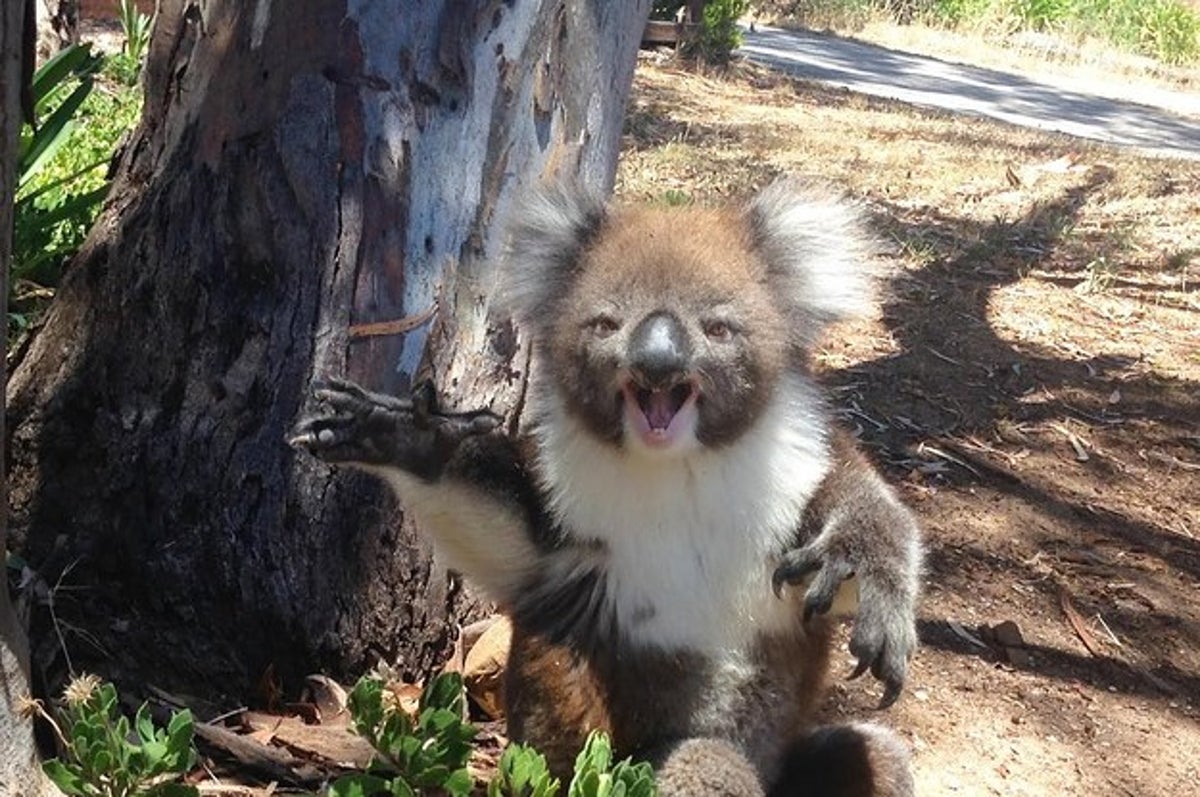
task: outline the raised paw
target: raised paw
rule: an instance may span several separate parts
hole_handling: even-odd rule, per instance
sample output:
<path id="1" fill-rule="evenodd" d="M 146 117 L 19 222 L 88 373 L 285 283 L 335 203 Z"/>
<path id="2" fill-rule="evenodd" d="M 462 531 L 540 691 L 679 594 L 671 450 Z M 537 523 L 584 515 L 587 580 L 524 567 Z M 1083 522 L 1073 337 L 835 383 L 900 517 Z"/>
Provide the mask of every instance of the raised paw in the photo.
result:
<path id="1" fill-rule="evenodd" d="M 899 697 L 906 677 L 908 662 L 916 648 L 915 611 L 912 598 L 902 590 L 892 588 L 891 579 L 857 566 L 847 555 L 826 549 L 819 540 L 786 553 L 772 575 L 772 586 L 777 596 L 781 596 L 783 586 L 807 586 L 803 599 L 803 616 L 806 623 L 815 615 L 823 615 L 852 602 L 846 595 L 853 592 L 853 609 L 845 612 L 854 615 L 854 624 L 849 649 L 859 662 L 849 678 L 857 678 L 868 670 L 885 685 L 879 708 L 890 706 Z"/>
<path id="2" fill-rule="evenodd" d="M 326 462 L 370 466 L 394 466 L 427 478 L 435 477 L 465 438 L 492 432 L 502 420 L 491 412 L 443 413 L 436 408 L 436 391 L 427 381 L 417 386 L 410 397 L 394 397 L 370 392 L 351 382 L 335 379 L 314 384 L 314 395 L 321 404 L 315 411 L 302 417 L 287 439 L 292 446 L 306 450 Z"/>

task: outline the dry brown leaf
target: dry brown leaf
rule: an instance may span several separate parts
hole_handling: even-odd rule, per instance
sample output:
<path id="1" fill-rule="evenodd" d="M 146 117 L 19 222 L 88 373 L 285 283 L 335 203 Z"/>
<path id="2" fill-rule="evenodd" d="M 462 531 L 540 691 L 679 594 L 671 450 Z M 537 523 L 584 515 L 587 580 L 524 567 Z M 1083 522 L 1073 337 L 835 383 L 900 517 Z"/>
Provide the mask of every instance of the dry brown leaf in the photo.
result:
<path id="1" fill-rule="evenodd" d="M 318 713 L 318 721 L 323 724 L 337 723 L 342 724 L 347 723 L 349 718 L 346 709 L 348 697 L 347 689 L 333 679 L 321 674 L 313 674 L 305 677 L 305 695 L 311 704 L 316 706 Z"/>
<path id="2" fill-rule="evenodd" d="M 512 626 L 508 618 L 502 617 L 487 628 L 467 653 L 463 676 L 468 694 L 490 718 L 497 719 L 504 716 L 503 689 L 504 672 L 511 644 Z"/>

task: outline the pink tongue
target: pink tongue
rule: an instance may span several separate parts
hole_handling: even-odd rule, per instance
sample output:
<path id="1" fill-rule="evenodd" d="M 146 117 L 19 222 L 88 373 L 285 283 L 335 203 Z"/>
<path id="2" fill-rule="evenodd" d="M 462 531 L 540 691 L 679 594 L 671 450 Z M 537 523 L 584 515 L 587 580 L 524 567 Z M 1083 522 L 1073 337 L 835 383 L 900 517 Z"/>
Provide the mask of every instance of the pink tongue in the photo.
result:
<path id="1" fill-rule="evenodd" d="M 669 426 L 676 413 L 669 391 L 658 390 L 650 392 L 648 400 L 644 404 L 643 411 L 651 429 L 664 430 Z"/>

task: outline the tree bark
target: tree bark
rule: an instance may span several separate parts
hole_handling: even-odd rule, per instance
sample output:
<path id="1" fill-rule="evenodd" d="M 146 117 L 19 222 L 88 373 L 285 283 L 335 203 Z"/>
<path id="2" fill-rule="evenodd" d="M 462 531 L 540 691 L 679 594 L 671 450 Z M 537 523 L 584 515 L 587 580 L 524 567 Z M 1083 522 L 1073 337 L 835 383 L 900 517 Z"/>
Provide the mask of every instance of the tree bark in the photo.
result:
<path id="1" fill-rule="evenodd" d="M 7 576 L 0 588 L 0 738 L 0 794 L 26 797 L 59 794 L 40 769 L 33 732 L 33 720 L 25 710 L 31 697 L 28 642 L 10 600 Z M 12 252 L 13 199 L 18 175 L 15 168 L 18 136 L 21 120 L 20 85 L 22 81 L 22 43 L 26 6 L 24 2 L 10 2 L 0 6 L 0 311 L 7 331 L 8 278 Z M 0 553 L 7 553 L 7 514 L 0 506 Z M 0 385 L 7 377 L 6 362 L 0 361 Z M 0 436 L 0 462 L 4 461 L 5 446 Z M 4 430 L 4 412 L 0 404 L 0 431 Z M 0 477 L 0 493 L 5 492 L 5 481 Z"/>
<path id="2" fill-rule="evenodd" d="M 13 519 L 27 555 L 50 578 L 77 559 L 68 580 L 87 588 L 71 619 L 99 643 L 72 649 L 77 665 L 242 695 L 267 671 L 288 682 L 317 668 L 353 675 L 378 658 L 397 660 L 414 676 L 442 663 L 451 640 L 448 628 L 476 603 L 434 567 L 424 544 L 381 487 L 365 476 L 335 473 L 282 443 L 315 377 L 344 374 L 376 389 L 400 391 L 425 367 L 454 402 L 511 412 L 521 394 L 526 351 L 507 325 L 489 326 L 485 306 L 502 237 L 497 224 L 526 185 L 553 174 L 611 187 L 623 112 L 648 3 L 393 0 L 389 2 L 163 0 L 145 70 L 145 118 L 126 149 L 105 211 L 64 281 L 44 326 L 11 383 Z M 371 324 L 398 320 L 403 331 L 379 336 Z"/>
<path id="3" fill-rule="evenodd" d="M 39 62 L 46 60 L 62 49 L 79 41 L 79 0 L 35 0 L 36 10 L 37 54 Z"/>

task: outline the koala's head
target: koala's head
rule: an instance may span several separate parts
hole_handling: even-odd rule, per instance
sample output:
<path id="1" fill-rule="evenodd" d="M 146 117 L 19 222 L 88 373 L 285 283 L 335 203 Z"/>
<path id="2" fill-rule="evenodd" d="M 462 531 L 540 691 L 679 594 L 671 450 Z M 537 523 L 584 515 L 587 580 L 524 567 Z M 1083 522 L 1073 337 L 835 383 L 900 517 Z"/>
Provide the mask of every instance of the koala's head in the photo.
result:
<path id="1" fill-rule="evenodd" d="M 543 379 L 553 384 L 554 399 L 600 441 L 642 452 L 679 453 L 727 444 L 746 432 L 776 394 L 785 371 L 800 367 L 804 353 L 828 323 L 864 309 L 869 305 L 869 245 L 852 210 L 828 197 L 781 181 L 766 189 L 744 207 L 719 210 L 661 207 L 608 208 L 594 195 L 561 189 L 541 193 L 525 204 L 513 227 L 510 252 L 503 268 L 501 302 L 526 334 L 532 334 Z"/>

